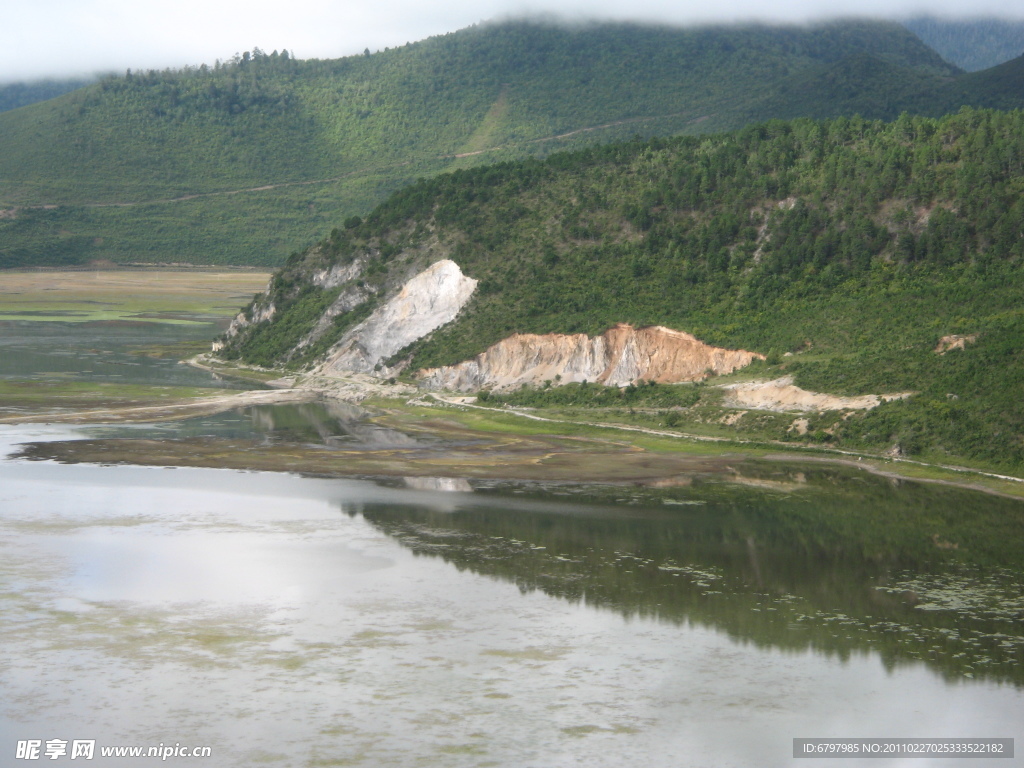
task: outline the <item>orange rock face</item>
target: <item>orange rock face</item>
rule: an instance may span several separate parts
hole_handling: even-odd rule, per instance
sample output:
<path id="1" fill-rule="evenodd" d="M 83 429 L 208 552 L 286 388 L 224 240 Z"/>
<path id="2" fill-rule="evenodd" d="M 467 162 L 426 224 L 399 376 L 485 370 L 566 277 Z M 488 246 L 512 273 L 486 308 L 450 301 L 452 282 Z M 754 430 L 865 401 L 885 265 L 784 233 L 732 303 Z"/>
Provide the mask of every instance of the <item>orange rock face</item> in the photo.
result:
<path id="1" fill-rule="evenodd" d="M 474 358 L 453 366 L 423 370 L 417 375 L 428 388 L 471 391 L 483 388 L 501 390 L 515 389 L 523 384 L 562 383 L 589 381 L 614 386 L 623 386 L 642 380 L 672 383 L 703 379 L 708 373 L 725 374 L 746 366 L 755 358 L 763 359 L 763 355 L 742 350 L 730 350 L 707 345 L 690 334 L 658 326 L 639 328 L 620 323 L 599 336 L 589 337 L 583 334 L 516 334 L 501 341 Z"/>

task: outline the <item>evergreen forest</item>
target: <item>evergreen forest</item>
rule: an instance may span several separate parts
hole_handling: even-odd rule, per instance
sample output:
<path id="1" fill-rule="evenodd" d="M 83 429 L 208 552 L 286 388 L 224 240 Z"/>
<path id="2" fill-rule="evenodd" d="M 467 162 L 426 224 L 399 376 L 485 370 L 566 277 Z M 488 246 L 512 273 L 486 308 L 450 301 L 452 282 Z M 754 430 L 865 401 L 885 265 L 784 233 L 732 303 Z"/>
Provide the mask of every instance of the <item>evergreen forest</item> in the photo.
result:
<path id="1" fill-rule="evenodd" d="M 307 247 L 352 215 L 364 216 L 390 193 L 422 177 L 529 156 L 538 157 L 629 137 L 706 134 L 772 118 L 851 116 L 892 120 L 904 111 L 936 117 L 968 105 L 1009 109 L 1022 106 L 1018 60 L 978 73 L 963 73 L 896 22 L 846 21 L 810 26 L 746 26 L 675 28 L 613 23 L 570 26 L 534 21 L 511 21 L 477 26 L 391 49 L 331 60 L 297 60 L 289 51 L 252 49 L 223 62 L 177 70 L 125 72 L 59 97 L 0 113 L 0 267 L 85 264 L 92 262 L 280 265 L 289 252 Z"/>
<path id="2" fill-rule="evenodd" d="M 470 303 L 454 322 L 395 356 L 412 358 L 412 369 L 459 363 L 514 332 L 600 333 L 614 323 L 658 324 L 690 332 L 706 342 L 768 354 L 763 375 L 791 375 L 804 388 L 844 395 L 911 391 L 918 394 L 844 421 L 811 423 L 812 440 L 876 451 L 895 445 L 904 453 L 1024 472 L 1024 195 L 1024 112 L 964 109 L 941 119 L 904 115 L 891 122 L 851 119 L 771 121 L 712 136 L 643 139 L 465 170 L 419 181 L 399 191 L 363 218 L 352 217 L 317 246 L 292 255 L 273 280 L 268 298 L 278 308 L 273 322 L 257 324 L 235 338 L 224 355 L 259 365 L 303 365 L 310 358 L 294 357 L 293 348 L 337 294 L 314 286 L 313 272 L 360 258 L 369 261 L 362 278 L 369 291 L 381 293 L 430 261 L 449 256 L 480 284 Z M 689 407 L 693 394 L 665 395 L 656 390 L 615 394 L 658 405 Z M 322 340 L 321 352 L 366 309 L 336 317 L 337 333 Z M 969 337 L 963 348 L 939 354 L 939 339 L 953 335 Z"/>

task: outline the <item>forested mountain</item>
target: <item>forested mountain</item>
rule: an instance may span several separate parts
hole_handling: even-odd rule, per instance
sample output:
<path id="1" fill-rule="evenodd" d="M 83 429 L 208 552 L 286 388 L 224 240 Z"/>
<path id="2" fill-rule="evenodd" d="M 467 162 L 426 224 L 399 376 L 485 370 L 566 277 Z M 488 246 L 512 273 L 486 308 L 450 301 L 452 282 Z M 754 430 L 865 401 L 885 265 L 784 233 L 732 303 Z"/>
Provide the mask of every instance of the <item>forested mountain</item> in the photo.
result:
<path id="1" fill-rule="evenodd" d="M 681 29 L 623 24 L 569 26 L 532 22 L 487 24 L 386 51 L 334 60 L 298 61 L 285 52 L 252 51 L 227 63 L 176 71 L 129 73 L 43 103 L 0 115 L 0 265 L 81 263 L 87 261 L 279 264 L 287 252 L 304 247 L 351 215 L 365 213 L 390 192 L 414 180 L 448 170 L 639 135 L 693 134 L 730 128 L 774 116 L 853 114 L 890 119 L 906 109 L 935 116 L 968 104 L 1014 106 L 1024 98 L 1015 83 L 994 82 L 994 91 L 959 87 L 964 76 L 897 23 L 846 21 L 811 27 L 734 26 Z"/>
<path id="2" fill-rule="evenodd" d="M 464 361 L 512 333 L 601 332 L 615 323 L 669 326 L 723 347 L 760 351 L 777 363 L 785 352 L 796 353 L 783 369 L 808 388 L 842 394 L 913 391 L 919 394 L 833 426 L 825 440 L 876 448 L 898 443 L 908 452 L 925 451 L 1024 470 L 1024 112 L 964 111 L 939 119 L 904 116 L 891 123 L 853 119 L 774 121 L 715 136 L 643 140 L 461 171 L 418 182 L 396 193 L 363 220 L 353 219 L 322 243 L 290 258 L 259 303 L 274 306 L 273 320 L 255 323 L 233 338 L 221 354 L 254 363 L 302 365 L 322 353 L 395 282 L 439 258 L 452 258 L 479 287 L 456 320 L 396 355 L 394 360 L 412 356 L 412 369 Z M 323 289 L 313 276 L 360 259 L 364 265 L 358 279 L 364 302 L 333 319 L 332 330 L 297 355 L 294 347 L 346 286 Z M 937 354 L 940 338 L 961 335 L 961 350 Z"/>
<path id="3" fill-rule="evenodd" d="M 929 16 L 919 16 L 904 22 L 905 26 L 948 61 L 969 72 L 986 69 L 1024 55 L 1024 19 L 1012 19 L 991 17 L 968 19 L 947 19 Z"/>
<path id="4" fill-rule="evenodd" d="M 887 120 L 895 119 L 902 112 L 932 116 L 951 113 L 963 106 L 981 105 L 999 109 L 1016 109 L 1024 106 L 1024 57 L 1020 57 L 983 71 L 960 74 L 956 78 L 937 77 L 912 68 L 891 64 L 871 54 L 849 56 L 837 62 L 793 75 L 778 82 L 774 90 L 755 102 L 746 114 L 752 123 L 765 115 L 783 119 L 843 115 L 875 116 Z"/>
<path id="5" fill-rule="evenodd" d="M 31 104 L 51 99 L 74 90 L 84 87 L 94 82 L 95 78 L 73 78 L 69 79 L 48 79 L 0 84 L 0 113 Z"/>

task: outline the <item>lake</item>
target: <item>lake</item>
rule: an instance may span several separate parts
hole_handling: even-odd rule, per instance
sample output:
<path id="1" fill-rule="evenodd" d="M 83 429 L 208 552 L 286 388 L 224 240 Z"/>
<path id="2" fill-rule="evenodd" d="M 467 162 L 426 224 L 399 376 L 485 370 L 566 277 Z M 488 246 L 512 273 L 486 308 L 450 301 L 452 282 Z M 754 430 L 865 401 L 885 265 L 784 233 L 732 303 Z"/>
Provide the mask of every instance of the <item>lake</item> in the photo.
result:
<path id="1" fill-rule="evenodd" d="M 115 765 L 612 766 L 832 766 L 836 760 L 792 759 L 794 737 L 1018 737 L 1024 735 L 1024 503 L 965 490 L 886 479 L 826 465 L 746 463 L 731 474 L 703 474 L 643 485 L 562 484 L 434 478 L 342 479 L 228 470 L 65 464 L 16 458 L 18 443 L 128 434 L 206 436 L 300 444 L 347 445 L 413 438 L 373 427 L 358 408 L 313 404 L 257 408 L 171 424 L 67 427 L 46 425 L 0 426 L 0 643 L 0 748 L 11 765 L 19 740 L 94 740 L 100 746 L 210 746 L 209 759 L 116 758 Z M 49 359 L 33 363 L 32 324 L 7 325 L 6 348 L 26 348 L 18 376 L 43 375 L 66 359 L 68 375 L 108 375 L 123 352 L 102 328 L 80 328 L 64 346 L 58 324 L 47 325 Z M 922 759 L 913 766 L 975 764 L 963 759 Z M 164 360 L 132 359 L 126 369 L 169 366 Z M 187 384 L 210 383 L 203 372 L 186 371 Z M 892 761 L 843 760 L 839 766 L 896 764 Z M 46 764 L 79 764 L 65 756 Z"/>

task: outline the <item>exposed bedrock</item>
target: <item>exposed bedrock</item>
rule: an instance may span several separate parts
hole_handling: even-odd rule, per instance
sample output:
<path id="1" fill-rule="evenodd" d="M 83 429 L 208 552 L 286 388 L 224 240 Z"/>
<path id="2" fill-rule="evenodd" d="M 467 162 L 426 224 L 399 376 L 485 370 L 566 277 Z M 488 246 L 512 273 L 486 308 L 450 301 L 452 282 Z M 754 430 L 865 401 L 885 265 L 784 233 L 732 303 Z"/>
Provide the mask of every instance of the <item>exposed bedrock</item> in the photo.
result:
<path id="1" fill-rule="evenodd" d="M 312 274 L 312 283 L 321 289 L 328 290 L 360 277 L 366 262 L 366 258 L 355 258 L 351 263 L 340 265 L 335 265 L 328 269 L 317 271 Z"/>
<path id="2" fill-rule="evenodd" d="M 370 291 L 357 284 L 352 284 L 345 287 L 334 301 L 325 311 L 318 320 L 311 331 L 299 341 L 292 353 L 298 352 L 321 338 L 330 328 L 335 318 L 352 310 L 362 304 L 372 295 Z"/>
<path id="3" fill-rule="evenodd" d="M 781 411 L 869 410 L 887 401 L 904 399 L 914 394 L 910 392 L 843 397 L 805 390 L 794 385 L 792 377 L 787 376 L 770 381 L 751 381 L 727 385 L 722 388 L 726 391 L 725 406 L 762 410 Z"/>
<path id="4" fill-rule="evenodd" d="M 552 334 L 516 334 L 501 341 L 474 358 L 456 365 L 424 370 L 419 373 L 421 384 L 427 388 L 472 391 L 480 389 L 509 390 L 525 384 L 537 385 L 547 381 L 563 383 L 589 381 L 614 386 L 624 386 L 639 380 L 651 380 L 666 383 L 700 380 L 710 373 L 726 374 L 764 357 L 758 353 L 714 347 L 700 341 L 690 334 L 659 326 L 637 328 L 620 323 L 599 336 Z"/>
<path id="5" fill-rule="evenodd" d="M 233 319 L 225 333 L 225 339 L 229 340 L 236 336 L 244 329 L 252 325 L 272 320 L 276 312 L 276 307 L 271 301 L 265 304 L 258 303 L 249 310 L 238 313 Z M 227 346 L 224 341 L 218 340 L 213 342 L 211 348 L 214 353 Z"/>
<path id="6" fill-rule="evenodd" d="M 463 274 L 456 262 L 446 259 L 437 262 L 415 276 L 403 285 L 399 292 L 384 302 L 365 320 L 347 332 L 332 349 L 318 372 L 325 375 L 334 372 L 354 372 L 371 373 L 379 370 L 385 361 L 406 346 L 454 319 L 473 294 L 477 281 Z"/>

